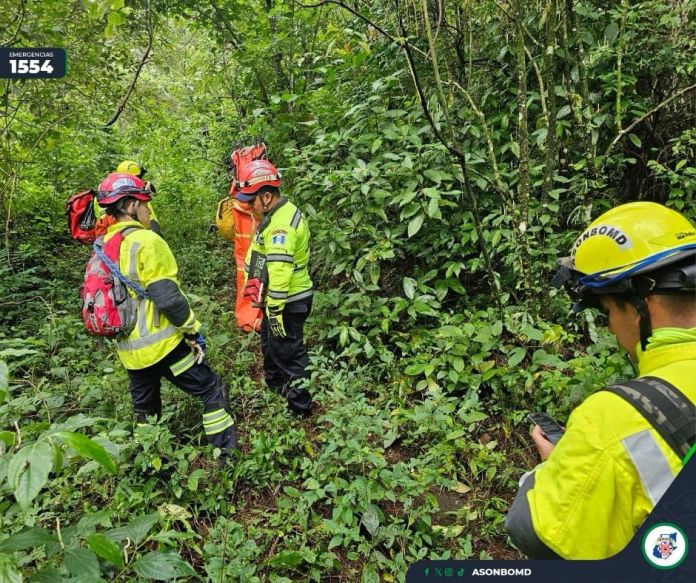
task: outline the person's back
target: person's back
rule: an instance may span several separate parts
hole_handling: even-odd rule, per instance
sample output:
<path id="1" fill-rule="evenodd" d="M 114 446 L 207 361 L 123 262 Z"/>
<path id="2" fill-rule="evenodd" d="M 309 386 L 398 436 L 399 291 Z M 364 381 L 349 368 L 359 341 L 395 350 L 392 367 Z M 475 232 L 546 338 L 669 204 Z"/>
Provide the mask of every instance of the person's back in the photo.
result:
<path id="1" fill-rule="evenodd" d="M 152 231 L 144 228 L 138 221 L 126 221 L 112 224 L 108 229 L 104 237 L 105 244 L 117 231 L 129 230 L 122 243 L 119 258 L 119 267 L 127 277 L 143 288 L 164 280 L 176 282 L 178 277 L 176 262 L 166 241 Z M 178 322 L 179 327 L 175 326 L 156 306 L 151 298 L 140 299 L 137 324 L 128 337 L 118 342 L 119 354 L 126 368 L 139 369 L 157 362 L 172 350 L 183 338 L 185 333 L 195 333 L 192 323 Z M 189 319 L 194 319 L 192 313 Z"/>
<path id="2" fill-rule="evenodd" d="M 116 345 L 119 358 L 127 370 L 135 414 L 139 423 L 146 423 L 149 416 L 159 417 L 162 409 L 161 394 L 161 379 L 165 378 L 182 390 L 200 399 L 203 406 L 203 427 L 209 442 L 222 450 L 224 457 L 228 457 L 237 446 L 236 430 L 229 409 L 226 384 L 205 362 L 206 343 L 200 332 L 201 324 L 196 318 L 185 295 L 180 291 L 176 262 L 168 245 L 159 235 L 142 227 L 148 223 L 149 211 L 145 203 L 149 201 L 149 193 L 142 180 L 130 174 L 112 173 L 99 186 L 98 202 L 114 220 L 104 238 L 106 244 L 118 232 L 123 233 L 118 258 L 118 268 L 122 275 L 130 281 L 129 293 L 136 303 L 136 323 L 126 338 L 118 339 Z M 144 292 L 137 294 L 134 288 Z"/>

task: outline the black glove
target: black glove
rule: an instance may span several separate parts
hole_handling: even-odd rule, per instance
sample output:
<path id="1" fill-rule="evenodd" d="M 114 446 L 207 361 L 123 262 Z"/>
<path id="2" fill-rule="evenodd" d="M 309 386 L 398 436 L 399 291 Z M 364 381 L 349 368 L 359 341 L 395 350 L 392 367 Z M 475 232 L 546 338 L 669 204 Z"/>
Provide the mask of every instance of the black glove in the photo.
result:
<path id="1" fill-rule="evenodd" d="M 267 315 L 269 326 L 271 333 L 274 337 L 285 338 L 287 335 L 284 326 L 282 313 L 284 309 L 277 307 L 267 307 Z"/>

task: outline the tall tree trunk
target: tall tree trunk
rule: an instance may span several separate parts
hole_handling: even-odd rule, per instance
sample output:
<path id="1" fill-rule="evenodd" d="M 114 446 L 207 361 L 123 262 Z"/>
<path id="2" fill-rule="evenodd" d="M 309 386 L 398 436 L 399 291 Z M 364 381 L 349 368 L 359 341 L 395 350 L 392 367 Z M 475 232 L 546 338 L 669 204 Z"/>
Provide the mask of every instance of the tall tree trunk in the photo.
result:
<path id="1" fill-rule="evenodd" d="M 587 184 L 582 194 L 581 203 L 584 210 L 584 222 L 590 222 L 592 203 L 592 192 L 596 182 L 595 161 L 591 137 L 590 121 L 587 114 L 589 110 L 589 93 L 584 46 L 581 35 L 577 27 L 576 17 L 573 5 L 573 0 L 566 0 L 566 14 L 570 53 L 576 55 L 576 64 L 578 68 L 580 99 L 578 104 L 574 104 L 571 98 L 570 103 L 576 122 L 580 128 L 581 142 L 585 157 L 585 176 L 587 180 Z"/>
<path id="2" fill-rule="evenodd" d="M 527 94 L 527 67 L 525 47 L 525 39 L 519 0 L 515 4 L 515 22 L 513 23 L 515 32 L 515 52 L 517 68 L 517 107 L 518 111 L 517 130 L 517 139 L 519 147 L 519 161 L 518 200 L 516 206 L 514 232 L 519 245 L 519 252 L 524 279 L 522 287 L 528 300 L 532 297 L 533 280 L 529 263 L 529 248 L 528 239 L 526 234 L 529 224 L 530 175 L 529 166 L 530 157 L 528 127 Z"/>

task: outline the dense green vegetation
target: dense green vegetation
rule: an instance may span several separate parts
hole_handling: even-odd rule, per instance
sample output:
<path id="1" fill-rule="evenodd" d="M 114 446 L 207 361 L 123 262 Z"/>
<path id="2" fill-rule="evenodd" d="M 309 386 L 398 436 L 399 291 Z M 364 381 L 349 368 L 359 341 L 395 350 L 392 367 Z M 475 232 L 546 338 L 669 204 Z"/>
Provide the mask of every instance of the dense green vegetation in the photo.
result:
<path id="1" fill-rule="evenodd" d="M 603 1 L 589 0 L 415 2 L 252 0 L 9 0 L 0 29 L 2 46 L 66 47 L 70 72 L 64 80 L 2 80 L 0 104 L 0 203 L 3 232 L 0 255 L 0 581 L 187 579 L 257 581 L 403 581 L 407 566 L 420 558 L 517 557 L 501 526 L 520 474 L 535 463 L 524 418 L 529 410 L 547 410 L 563 421 L 574 405 L 607 380 L 630 373 L 627 363 L 591 316 L 573 317 L 566 298 L 548 285 L 555 263 L 589 219 L 617 203 L 640 199 L 664 202 L 694 217 L 696 16 L 688 0 Z M 87 335 L 79 316 L 79 290 L 89 250 L 68 238 L 63 206 L 70 193 L 94 186 L 125 157 L 143 161 L 158 190 L 154 205 L 211 348 L 208 360 L 229 382 L 244 454 L 231 472 L 221 472 L 210 449 L 202 445 L 198 404 L 170 386 L 165 391 L 165 414 L 160 424 L 134 429 L 125 373 L 108 344 Z M 286 415 L 283 399 L 262 388 L 257 339 L 236 332 L 231 313 L 234 271 L 231 247 L 206 229 L 230 183 L 225 166 L 233 144 L 263 135 L 274 161 L 284 172 L 284 190 L 309 216 L 317 297 L 307 333 L 313 369 L 311 387 L 321 405 L 316 417 L 301 422 Z"/>

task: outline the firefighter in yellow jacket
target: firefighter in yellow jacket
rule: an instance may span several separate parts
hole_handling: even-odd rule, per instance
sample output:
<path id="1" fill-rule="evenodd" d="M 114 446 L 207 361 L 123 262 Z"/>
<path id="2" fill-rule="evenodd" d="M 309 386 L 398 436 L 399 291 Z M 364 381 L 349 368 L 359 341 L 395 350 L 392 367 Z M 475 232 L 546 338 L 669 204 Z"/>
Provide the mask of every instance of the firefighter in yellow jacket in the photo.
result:
<path id="1" fill-rule="evenodd" d="M 176 261 L 166 242 L 149 228 L 149 210 L 147 204 L 151 197 L 144 182 L 132 174 L 112 173 L 100 184 L 97 196 L 99 203 L 116 222 L 107 229 L 106 242 L 118 231 L 127 230 L 120 248 L 118 267 L 123 274 L 147 292 L 147 297 L 137 299 L 137 321 L 132 333 L 117 342 L 118 356 L 127 370 L 135 413 L 139 422 L 145 422 L 148 416 L 160 416 L 162 409 L 160 387 L 162 376 L 187 393 L 199 398 L 203 405 L 203 427 L 209 442 L 223 451 L 223 459 L 237 447 L 236 429 L 228 410 L 227 388 L 225 383 L 207 364 L 204 358 L 206 343 L 200 332 L 201 324 L 196 318 L 179 286 Z M 136 293 L 129 289 L 132 296 L 137 298 Z"/>
<path id="2" fill-rule="evenodd" d="M 309 254 L 309 230 L 301 211 L 279 193 L 281 178 L 275 167 L 266 160 L 255 160 L 240 171 L 238 201 L 253 203 L 253 210 L 264 215 L 247 254 L 246 266 L 248 272 L 244 295 L 263 308 L 261 339 L 266 385 L 286 397 L 289 409 L 296 414 L 306 415 L 311 412 L 312 397 L 302 381 L 309 378 L 307 351 L 304 342 L 304 324 L 311 311 L 313 294 L 312 283 L 308 272 Z"/>
<path id="3" fill-rule="evenodd" d="M 638 378 L 595 392 L 570 415 L 565 433 L 555 446 L 546 440 L 540 426 L 535 426 L 531 434 L 543 463 L 521 479 L 521 487 L 507 517 L 506 526 L 515 545 L 531 558 L 600 559 L 616 554 L 623 549 L 673 481 L 694 444 L 696 428 L 696 229 L 684 216 L 657 203 L 639 202 L 619 206 L 601 215 L 577 239 L 570 257 L 563 259 L 554 283 L 563 284 L 576 302 L 576 311 L 588 307 L 602 309 L 608 316 L 609 329 L 638 368 Z"/>

